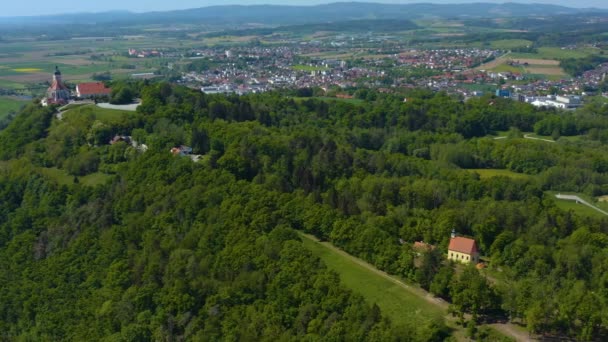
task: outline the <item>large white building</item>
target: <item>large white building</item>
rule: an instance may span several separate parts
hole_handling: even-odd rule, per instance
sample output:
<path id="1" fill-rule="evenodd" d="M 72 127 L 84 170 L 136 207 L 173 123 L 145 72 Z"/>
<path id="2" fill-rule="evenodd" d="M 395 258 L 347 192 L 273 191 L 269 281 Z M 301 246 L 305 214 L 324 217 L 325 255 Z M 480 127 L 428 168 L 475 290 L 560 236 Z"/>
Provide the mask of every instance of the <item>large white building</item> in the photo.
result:
<path id="1" fill-rule="evenodd" d="M 557 95 L 559 96 L 540 97 L 533 99 L 535 100 L 529 103 L 537 107 L 550 107 L 562 109 L 574 109 L 579 107 L 582 105 L 581 96 L 561 96 Z"/>

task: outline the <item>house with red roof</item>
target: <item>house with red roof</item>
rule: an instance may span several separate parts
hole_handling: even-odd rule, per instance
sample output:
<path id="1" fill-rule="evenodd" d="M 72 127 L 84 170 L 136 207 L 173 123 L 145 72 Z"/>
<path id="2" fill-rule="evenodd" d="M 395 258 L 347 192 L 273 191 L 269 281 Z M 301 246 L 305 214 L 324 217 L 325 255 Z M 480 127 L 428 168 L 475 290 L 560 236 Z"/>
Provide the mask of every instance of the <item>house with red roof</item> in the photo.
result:
<path id="1" fill-rule="evenodd" d="M 477 246 L 475 240 L 463 237 L 456 236 L 455 232 L 452 232 L 452 234 L 448 249 L 448 260 L 452 260 L 457 261 L 463 263 L 470 263 L 477 264 L 479 261 L 479 254 Z"/>
<path id="2" fill-rule="evenodd" d="M 88 83 L 81 83 L 76 86 L 76 96 L 79 98 L 90 98 L 104 96 L 109 96 L 111 92 L 111 88 L 107 88 L 104 83 L 100 82 L 90 82 Z"/>

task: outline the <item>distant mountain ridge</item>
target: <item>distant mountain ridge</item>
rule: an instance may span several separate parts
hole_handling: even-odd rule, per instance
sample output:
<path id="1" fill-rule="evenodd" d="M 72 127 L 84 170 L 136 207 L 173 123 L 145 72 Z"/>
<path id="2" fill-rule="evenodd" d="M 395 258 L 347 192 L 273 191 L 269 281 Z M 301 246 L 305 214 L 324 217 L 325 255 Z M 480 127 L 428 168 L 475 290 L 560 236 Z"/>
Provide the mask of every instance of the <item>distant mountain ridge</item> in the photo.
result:
<path id="1" fill-rule="evenodd" d="M 338 2 L 329 4 L 310 6 L 268 5 L 222 5 L 183 10 L 160 12 L 134 13 L 125 11 L 117 11 L 98 13 L 67 14 L 46 16 L 0 18 L 0 24 L 42 25 L 53 24 L 100 24 L 115 23 L 123 25 L 134 24 L 202 23 L 215 24 L 238 24 L 255 23 L 267 25 L 303 24 L 310 23 L 352 20 L 387 19 L 415 19 L 427 17 L 464 18 L 484 18 L 534 16 L 548 16 L 564 14 L 592 13 L 608 13 L 608 10 L 572 8 L 557 5 L 509 3 L 498 4 L 492 3 L 437 4 L 427 3 L 401 4 L 391 4 L 348 2 Z"/>

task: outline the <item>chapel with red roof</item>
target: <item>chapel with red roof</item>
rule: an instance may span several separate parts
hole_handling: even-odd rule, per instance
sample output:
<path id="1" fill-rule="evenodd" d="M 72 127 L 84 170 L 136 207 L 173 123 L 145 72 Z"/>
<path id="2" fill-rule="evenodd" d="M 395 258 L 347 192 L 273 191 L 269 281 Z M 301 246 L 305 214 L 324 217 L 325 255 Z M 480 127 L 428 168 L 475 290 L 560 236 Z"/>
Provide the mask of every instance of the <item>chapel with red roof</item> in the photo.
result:
<path id="1" fill-rule="evenodd" d="M 449 244 L 448 251 L 448 260 L 452 260 L 464 263 L 470 263 L 477 264 L 479 261 L 479 254 L 477 246 L 475 240 L 463 237 L 456 236 L 455 231 L 452 231 L 451 239 Z"/>

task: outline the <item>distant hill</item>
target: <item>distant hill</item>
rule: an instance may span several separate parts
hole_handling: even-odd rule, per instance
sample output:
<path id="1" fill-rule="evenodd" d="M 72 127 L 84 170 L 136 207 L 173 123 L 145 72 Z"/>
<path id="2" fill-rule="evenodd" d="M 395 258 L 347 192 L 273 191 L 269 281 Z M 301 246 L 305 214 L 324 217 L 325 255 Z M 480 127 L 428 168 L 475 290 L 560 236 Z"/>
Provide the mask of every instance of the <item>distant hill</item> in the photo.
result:
<path id="1" fill-rule="evenodd" d="M 194 9 L 162 12 L 134 13 L 119 11 L 99 13 L 88 13 L 33 17 L 0 18 L 0 24 L 42 25 L 55 24 L 105 24 L 109 23 L 128 24 L 141 24 L 194 23 L 220 25 L 260 24 L 265 25 L 290 25 L 351 20 L 388 19 L 414 19 L 428 17 L 471 18 L 483 18 L 537 16 L 548 16 L 592 12 L 596 13 L 608 11 L 595 9 L 577 9 L 554 5 L 509 3 L 500 4 L 484 3 L 452 4 L 433 4 L 429 3 L 407 4 L 389 4 L 343 2 L 315 6 L 243 5 L 213 6 Z"/>

